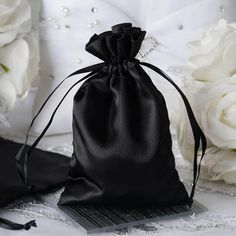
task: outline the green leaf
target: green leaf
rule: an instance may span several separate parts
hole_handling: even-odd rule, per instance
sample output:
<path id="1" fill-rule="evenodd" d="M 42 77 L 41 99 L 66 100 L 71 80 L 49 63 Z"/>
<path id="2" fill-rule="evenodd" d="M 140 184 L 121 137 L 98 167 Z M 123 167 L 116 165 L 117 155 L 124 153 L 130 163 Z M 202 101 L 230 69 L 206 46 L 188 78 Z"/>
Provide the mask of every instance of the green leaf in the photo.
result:
<path id="1" fill-rule="evenodd" d="M 4 64 L 0 64 L 0 75 L 2 71 L 2 73 L 6 73 L 9 72 L 10 69 L 5 65 Z"/>

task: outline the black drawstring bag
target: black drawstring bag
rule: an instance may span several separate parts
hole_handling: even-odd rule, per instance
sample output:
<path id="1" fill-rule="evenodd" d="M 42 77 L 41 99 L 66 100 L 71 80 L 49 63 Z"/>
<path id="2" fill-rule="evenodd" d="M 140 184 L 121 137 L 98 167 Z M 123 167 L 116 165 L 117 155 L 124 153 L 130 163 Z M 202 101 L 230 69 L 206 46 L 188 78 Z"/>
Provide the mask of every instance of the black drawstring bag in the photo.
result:
<path id="1" fill-rule="evenodd" d="M 121 205 L 143 205 L 170 206 L 182 204 L 192 205 L 195 187 L 199 177 L 201 161 L 204 155 L 206 147 L 206 139 L 195 118 L 187 98 L 170 77 L 160 69 L 150 64 L 135 59 L 146 33 L 128 23 L 112 26 L 112 30 L 92 37 L 86 46 L 86 50 L 104 61 L 104 62 L 84 68 L 75 72 L 62 81 L 49 96 L 33 120 L 30 129 L 34 121 L 54 92 L 65 80 L 74 75 L 91 72 L 74 84 L 61 99 L 52 115 L 50 120 L 41 134 L 29 149 L 23 146 L 16 157 L 19 173 L 30 192 L 32 188 L 26 166 L 28 158 L 50 126 L 59 107 L 67 95 L 77 84 L 86 79 L 74 97 L 73 118 L 73 142 L 74 150 L 67 182 L 59 202 L 60 205 L 82 204 Z M 154 85 L 142 66 L 150 68 L 160 74 L 175 87 L 180 94 L 185 104 L 192 129 L 195 142 L 194 151 L 193 185 L 189 196 L 175 169 L 175 162 L 172 150 L 172 142 L 169 127 L 169 119 L 165 101 L 163 95 Z M 197 157 L 200 146 L 202 150 L 199 162 Z"/>
<path id="2" fill-rule="evenodd" d="M 38 192 L 51 191 L 57 187 L 63 186 L 67 178 L 67 174 L 69 169 L 70 162 L 70 158 L 59 154 L 41 150 L 35 149 L 33 154 L 25 167 L 29 175 L 29 180 L 32 186 L 31 192 L 28 190 L 24 182 L 20 177 L 17 168 L 15 158 L 16 155 L 22 145 L 22 144 L 0 138 L 0 207 L 4 206 L 13 201 L 23 196 Z M 23 225 L 21 224 L 14 223 L 8 220 L 0 218 L 0 227 L 13 230 L 18 230 L 23 229 L 28 230 L 32 226 L 36 226 L 36 222 L 31 221 Z"/>

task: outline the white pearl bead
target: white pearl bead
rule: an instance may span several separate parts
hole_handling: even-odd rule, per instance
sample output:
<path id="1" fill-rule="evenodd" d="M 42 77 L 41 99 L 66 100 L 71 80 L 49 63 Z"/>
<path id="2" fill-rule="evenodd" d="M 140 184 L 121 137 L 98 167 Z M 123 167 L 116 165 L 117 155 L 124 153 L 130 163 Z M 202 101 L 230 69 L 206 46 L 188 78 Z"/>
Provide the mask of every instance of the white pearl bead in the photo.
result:
<path id="1" fill-rule="evenodd" d="M 96 13 L 97 12 L 97 8 L 93 7 L 91 9 L 92 13 Z"/>
<path id="2" fill-rule="evenodd" d="M 63 12 L 65 13 L 69 13 L 71 11 L 67 8 L 64 8 Z"/>
<path id="3" fill-rule="evenodd" d="M 91 30 L 94 26 L 94 24 L 92 23 L 91 24 L 90 22 L 89 27 Z"/>
<path id="4" fill-rule="evenodd" d="M 49 75 L 49 80 L 52 81 L 54 80 L 54 76 L 53 75 Z"/>
<path id="5" fill-rule="evenodd" d="M 100 23 L 100 21 L 99 20 L 95 20 L 94 23 L 94 25 L 99 25 Z"/>
<path id="6" fill-rule="evenodd" d="M 180 24 L 177 26 L 178 30 L 182 30 L 184 28 L 182 24 Z"/>
<path id="7" fill-rule="evenodd" d="M 78 64 L 82 63 L 82 59 L 81 58 L 77 58 L 76 61 L 77 65 Z"/>
<path id="8" fill-rule="evenodd" d="M 55 24 L 54 28 L 57 30 L 60 29 L 60 25 L 59 24 Z"/>
<path id="9" fill-rule="evenodd" d="M 224 6 L 220 6 L 219 8 L 221 12 L 224 12 L 225 10 Z"/>
<path id="10" fill-rule="evenodd" d="M 67 11 L 65 10 L 63 14 L 64 16 L 65 17 L 69 15 L 69 10 Z"/>
<path id="11" fill-rule="evenodd" d="M 68 16 L 70 12 L 70 9 L 68 7 L 62 6 L 60 7 L 62 8 L 60 8 L 63 13 L 64 17 Z"/>

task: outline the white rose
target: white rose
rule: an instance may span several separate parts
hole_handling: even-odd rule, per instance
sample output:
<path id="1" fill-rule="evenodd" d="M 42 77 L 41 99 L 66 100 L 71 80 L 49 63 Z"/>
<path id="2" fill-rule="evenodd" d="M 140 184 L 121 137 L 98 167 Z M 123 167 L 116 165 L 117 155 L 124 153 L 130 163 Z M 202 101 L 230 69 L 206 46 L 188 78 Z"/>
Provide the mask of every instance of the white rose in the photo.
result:
<path id="1" fill-rule="evenodd" d="M 230 150 L 226 150 L 218 148 L 214 146 L 210 148 L 208 148 L 206 155 L 205 155 L 201 173 L 202 173 L 201 177 L 204 179 L 212 180 L 213 181 L 217 181 L 222 180 L 229 184 L 236 184 L 236 151 Z"/>
<path id="2" fill-rule="evenodd" d="M 236 25 L 232 24 L 227 24 L 226 20 L 221 20 L 215 28 L 210 29 L 202 40 L 190 43 L 192 50 L 192 55 L 189 60 L 192 66 L 193 71 L 192 76 L 185 84 L 184 91 L 190 103 L 199 124 L 206 136 L 207 140 L 207 148 L 205 156 L 202 163 L 201 177 L 210 180 L 223 180 L 229 184 L 236 183 L 236 91 Z M 179 122 L 176 122 L 177 134 L 180 149 L 184 158 L 193 162 L 194 141 L 191 129 L 185 108 L 181 102 Z"/>
<path id="3" fill-rule="evenodd" d="M 192 55 L 189 59 L 190 64 L 193 66 L 194 70 L 192 74 L 193 79 L 197 81 L 211 82 L 227 77 L 229 77 L 236 73 L 236 28 L 229 24 L 224 20 L 220 20 L 218 24 L 215 28 L 210 29 L 205 36 L 201 40 L 189 43 L 192 49 Z"/>
<path id="4" fill-rule="evenodd" d="M 193 93 L 192 87 L 187 87 L 185 93 L 189 101 L 199 124 L 206 136 L 207 140 L 207 148 L 205 156 L 202 163 L 201 177 L 210 180 L 223 180 L 228 183 L 232 183 L 236 184 L 236 104 L 236 76 L 224 79 L 217 82 L 208 84 Z M 194 141 L 192 132 L 183 103 L 181 101 L 181 110 L 179 120 L 176 124 L 177 136 L 181 153 L 186 160 L 193 161 Z"/>
<path id="5" fill-rule="evenodd" d="M 24 96 L 28 91 L 34 78 L 37 76 L 38 72 L 39 57 L 38 52 L 38 45 L 37 40 L 33 33 L 32 33 L 17 39 L 10 44 L 4 47 L 0 48 L 0 63 L 6 66 L 10 69 L 5 76 L 13 85 L 16 91 L 16 95 Z"/>
<path id="6" fill-rule="evenodd" d="M 15 89 L 12 83 L 7 79 L 3 76 L 0 76 L 0 113 L 5 113 L 12 109 L 15 103 L 16 99 L 16 94 Z"/>
<path id="7" fill-rule="evenodd" d="M 236 76 L 231 78 L 227 78 L 211 84 L 205 86 L 198 91 L 194 96 L 194 100 L 196 112 L 199 117 L 199 121 L 204 132 L 207 137 L 215 146 L 226 149 L 236 149 Z"/>
<path id="8" fill-rule="evenodd" d="M 2 73 L 5 73 L 1 65 L 0 83 L 0 125 L 8 126 L 9 127 L 10 125 L 5 115 L 6 113 L 12 109 L 15 103 L 16 99 L 16 94 L 15 89 L 12 83 L 7 79 L 5 77 Z"/>
<path id="9" fill-rule="evenodd" d="M 201 178 L 213 181 L 217 181 L 222 180 L 229 184 L 236 184 L 236 151 L 232 150 L 227 150 L 219 148 L 215 146 L 208 140 L 208 147 L 201 166 Z M 192 162 L 194 153 L 194 142 L 191 128 L 189 124 L 187 119 L 188 119 L 186 115 L 182 114 L 182 120 L 178 123 L 177 130 L 177 134 L 180 150 L 184 159 Z"/>
<path id="10" fill-rule="evenodd" d="M 16 38 L 19 33 L 26 33 L 30 31 L 31 29 L 31 8 L 29 3 L 28 0 L 0 0 L 0 47 L 10 43 L 11 42 Z"/>

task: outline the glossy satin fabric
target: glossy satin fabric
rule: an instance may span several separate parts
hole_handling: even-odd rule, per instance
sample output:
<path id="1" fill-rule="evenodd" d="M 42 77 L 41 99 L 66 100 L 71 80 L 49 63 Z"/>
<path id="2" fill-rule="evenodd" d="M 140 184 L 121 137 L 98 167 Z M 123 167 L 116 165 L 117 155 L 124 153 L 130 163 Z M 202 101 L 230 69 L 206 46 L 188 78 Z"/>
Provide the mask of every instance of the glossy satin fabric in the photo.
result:
<path id="1" fill-rule="evenodd" d="M 61 186 L 65 183 L 67 176 L 69 168 L 70 158 L 59 154 L 35 149 L 32 154 L 28 164 L 29 179 L 32 186 L 32 191 L 29 193 L 24 183 L 20 177 L 17 171 L 15 156 L 19 150 L 22 145 L 18 143 L 0 138 L 0 206 L 3 206 L 25 195 L 37 192 L 48 191 L 54 188 Z M 1 221 L 0 224 L 1 227 Z"/>
<path id="2" fill-rule="evenodd" d="M 73 142 L 74 150 L 67 182 L 59 202 L 60 205 L 75 204 L 99 204 L 108 205 L 112 204 L 121 205 L 144 205 L 155 204 L 161 206 L 168 206 L 189 203 L 189 196 L 175 169 L 175 162 L 172 150 L 172 144 L 169 126 L 169 120 L 165 101 L 163 96 L 156 88 L 135 57 L 145 36 L 145 32 L 126 23 L 112 27 L 112 30 L 99 35 L 94 35 L 86 46 L 86 50 L 106 62 L 102 70 L 94 75 L 83 84 L 74 97 L 73 120 Z"/>

